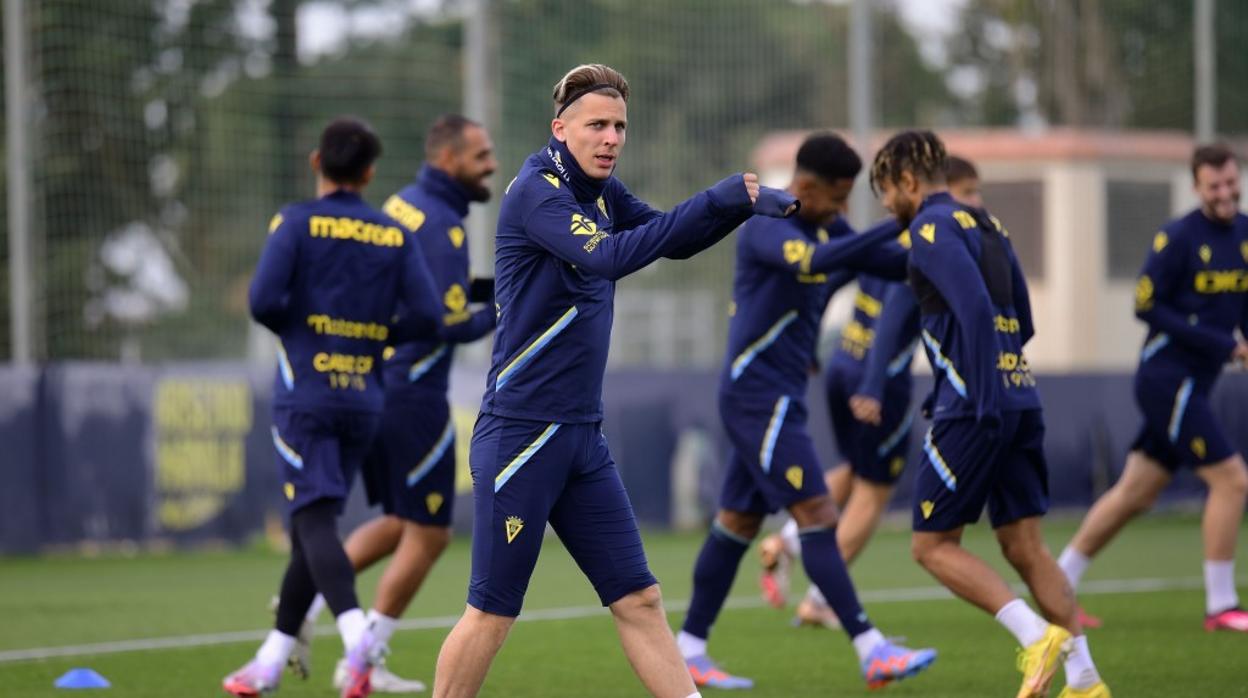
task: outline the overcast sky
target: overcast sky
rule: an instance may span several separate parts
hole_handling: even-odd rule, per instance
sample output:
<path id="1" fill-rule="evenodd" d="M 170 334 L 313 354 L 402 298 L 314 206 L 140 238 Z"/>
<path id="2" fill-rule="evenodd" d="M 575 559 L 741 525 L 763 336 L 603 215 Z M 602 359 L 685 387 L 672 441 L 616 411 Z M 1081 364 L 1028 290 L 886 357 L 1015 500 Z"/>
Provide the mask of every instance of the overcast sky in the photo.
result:
<path id="1" fill-rule="evenodd" d="M 341 50 L 349 30 L 356 35 L 381 36 L 402 34 L 413 13 L 418 16 L 437 9 L 439 0 L 390 0 L 372 7 L 349 12 L 338 2 L 327 0 L 322 2 L 306 2 L 300 5 L 298 20 L 299 55 L 305 59 Z M 944 37 L 956 27 L 958 9 L 965 5 L 967 0 L 896 0 L 905 23 L 916 37 Z M 925 59 L 938 65 L 943 64 L 944 56 L 942 41 L 919 41 L 920 48 Z M 844 5 L 849 0 L 831 0 Z"/>

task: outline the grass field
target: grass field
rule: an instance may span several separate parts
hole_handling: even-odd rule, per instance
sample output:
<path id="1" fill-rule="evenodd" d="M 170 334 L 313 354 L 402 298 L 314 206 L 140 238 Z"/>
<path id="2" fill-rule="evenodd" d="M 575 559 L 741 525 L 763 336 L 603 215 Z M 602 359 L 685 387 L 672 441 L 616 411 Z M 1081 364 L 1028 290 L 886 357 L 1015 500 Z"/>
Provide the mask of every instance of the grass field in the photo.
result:
<path id="1" fill-rule="evenodd" d="M 89 558 L 0 559 L 0 696 L 51 696 L 65 693 L 52 688 L 53 680 L 71 667 L 92 667 L 113 681 L 112 696 L 220 696 L 219 679 L 252 655 L 270 617 L 265 609 L 284 562 L 280 555 L 258 550 Z M 1097 664 L 1118 698 L 1201 696 L 1248 696 L 1248 636 L 1204 633 L 1198 520 L 1187 515 L 1146 518 L 1131 527 L 1088 573 L 1084 606 L 1105 618 L 1107 626 L 1088 635 Z M 988 616 L 957 600 L 939 597 L 932 581 L 908 558 L 908 534 L 899 526 L 886 526 L 852 570 L 870 615 L 886 634 L 906 636 L 911 644 L 937 647 L 941 658 L 927 674 L 887 689 L 891 694 L 932 698 L 1012 695 L 1017 687 L 1013 639 Z M 525 610 L 537 618 L 517 625 L 494 666 L 483 696 L 636 696 L 644 693 L 619 650 L 611 621 L 556 539 L 550 538 L 532 585 Z M 866 695 L 851 649 L 840 632 L 790 628 L 788 614 L 758 605 L 754 556 L 750 556 L 711 639 L 712 654 L 732 671 L 757 680 L 753 696 Z M 393 639 L 390 666 L 401 675 L 430 679 L 436 651 L 463 602 L 469 561 L 467 540 L 454 543 L 407 615 L 423 628 L 401 630 Z M 690 570 L 701 536 L 649 534 L 648 551 L 670 607 L 682 607 L 690 592 Z M 250 630 L 245 638 L 223 643 L 212 637 L 183 640 L 192 646 L 13 661 L 13 651 L 153 638 L 172 638 Z M 328 678 L 342 646 L 326 620 L 314 649 L 314 676 L 306 683 L 287 675 L 281 695 L 333 697 Z M 997 562 L 990 532 L 980 526 L 968 535 L 968 545 Z M 1048 526 L 1051 548 L 1058 550 L 1073 531 L 1074 520 L 1056 520 Z M 373 570 L 360 579 L 361 600 L 367 602 L 378 574 Z M 677 627 L 683 614 L 672 612 L 671 621 Z"/>

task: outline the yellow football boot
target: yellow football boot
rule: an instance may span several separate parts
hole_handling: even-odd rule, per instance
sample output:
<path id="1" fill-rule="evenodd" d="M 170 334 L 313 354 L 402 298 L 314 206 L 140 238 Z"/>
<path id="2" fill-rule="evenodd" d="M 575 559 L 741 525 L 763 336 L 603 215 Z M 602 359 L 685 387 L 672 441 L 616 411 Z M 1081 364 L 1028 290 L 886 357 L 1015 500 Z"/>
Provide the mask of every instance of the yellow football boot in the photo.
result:
<path id="1" fill-rule="evenodd" d="M 1019 650 L 1017 662 L 1018 669 L 1023 673 L 1023 681 L 1016 698 L 1046 698 L 1050 684 L 1060 664 L 1073 647 L 1073 638 L 1067 630 L 1059 626 L 1049 625 L 1043 637 L 1038 641 L 1024 649 Z"/>
<path id="2" fill-rule="evenodd" d="M 1112 698 L 1110 691 L 1105 683 L 1101 681 L 1085 689 L 1075 689 L 1068 686 L 1059 694 L 1058 698 Z"/>

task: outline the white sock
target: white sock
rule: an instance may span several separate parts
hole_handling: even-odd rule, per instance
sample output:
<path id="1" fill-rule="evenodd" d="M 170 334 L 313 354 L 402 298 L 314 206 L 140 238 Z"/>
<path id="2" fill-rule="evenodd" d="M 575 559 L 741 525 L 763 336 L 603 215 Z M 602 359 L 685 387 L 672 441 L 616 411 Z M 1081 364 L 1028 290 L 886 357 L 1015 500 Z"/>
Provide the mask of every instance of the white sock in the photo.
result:
<path id="1" fill-rule="evenodd" d="M 1206 592 L 1206 608 L 1208 614 L 1218 613 L 1238 606 L 1239 602 L 1234 577 L 1234 560 L 1224 561 L 1205 560 L 1204 565 L 1204 572 Z"/>
<path id="2" fill-rule="evenodd" d="M 699 656 L 705 655 L 707 650 L 707 640 L 704 638 L 699 638 L 689 633 L 682 630 L 678 634 L 676 639 L 679 651 L 681 652 L 683 658 L 687 660 Z"/>
<path id="3" fill-rule="evenodd" d="M 806 594 L 806 598 L 815 604 L 826 607 L 828 606 L 826 599 L 818 587 L 812 584 L 808 588 Z"/>
<path id="4" fill-rule="evenodd" d="M 256 659 L 260 664 L 270 667 L 284 667 L 293 651 L 296 643 L 296 638 L 271 629 L 256 655 Z"/>
<path id="5" fill-rule="evenodd" d="M 881 631 L 874 627 L 852 638 L 852 642 L 858 657 L 860 663 L 866 660 L 875 647 L 886 640 Z"/>
<path id="6" fill-rule="evenodd" d="M 1072 589 L 1077 589 L 1083 575 L 1092 561 L 1069 545 L 1062 552 L 1057 562 L 1065 575 Z"/>
<path id="7" fill-rule="evenodd" d="M 387 644 L 397 628 L 398 619 L 387 616 L 374 609 L 370 609 L 367 615 L 367 619 L 373 632 L 373 635 L 379 644 Z"/>
<path id="8" fill-rule="evenodd" d="M 1065 660 L 1064 666 L 1068 686 L 1075 689 L 1086 689 L 1096 684 L 1101 680 L 1093 661 L 1088 647 L 1086 635 L 1081 635 L 1074 638 L 1072 650 Z"/>
<path id="9" fill-rule="evenodd" d="M 790 518 L 781 529 L 780 533 L 784 546 L 785 551 L 792 557 L 796 559 L 800 559 L 801 553 L 801 545 L 799 535 L 799 530 L 796 521 Z"/>
<path id="10" fill-rule="evenodd" d="M 1025 648 L 1042 639 L 1049 624 L 1040 616 L 1033 611 L 1022 599 L 1016 598 L 1004 606 L 995 614 L 995 618 L 1015 636 L 1021 646 Z"/>
<path id="11" fill-rule="evenodd" d="M 321 614 L 326 607 L 326 602 L 323 596 L 318 593 L 310 606 L 305 617 L 308 622 L 314 624 L 318 621 Z"/>
<path id="12" fill-rule="evenodd" d="M 356 645 L 368 629 L 368 622 L 364 612 L 358 608 L 354 608 L 337 616 L 336 621 L 345 649 L 348 651 Z"/>

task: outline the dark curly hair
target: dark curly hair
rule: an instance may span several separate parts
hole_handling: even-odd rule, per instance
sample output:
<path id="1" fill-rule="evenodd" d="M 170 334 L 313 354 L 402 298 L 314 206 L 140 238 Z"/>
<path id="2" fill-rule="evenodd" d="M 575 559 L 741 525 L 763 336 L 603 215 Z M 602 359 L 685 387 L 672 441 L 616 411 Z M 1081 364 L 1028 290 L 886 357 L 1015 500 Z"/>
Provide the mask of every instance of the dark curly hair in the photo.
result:
<path id="1" fill-rule="evenodd" d="M 881 184 L 885 181 L 898 183 L 902 172 L 910 172 L 919 180 L 931 183 L 944 183 L 947 155 L 944 144 L 933 132 L 926 130 L 912 130 L 901 132 L 893 136 L 877 153 L 871 168 L 870 177 L 873 192 L 879 194 Z"/>

